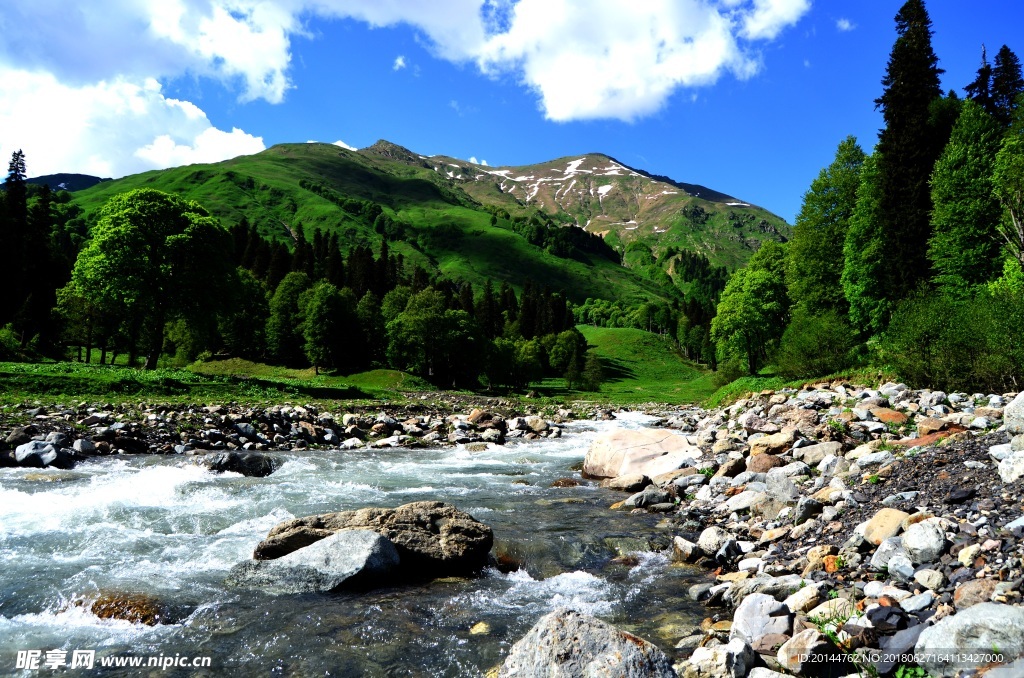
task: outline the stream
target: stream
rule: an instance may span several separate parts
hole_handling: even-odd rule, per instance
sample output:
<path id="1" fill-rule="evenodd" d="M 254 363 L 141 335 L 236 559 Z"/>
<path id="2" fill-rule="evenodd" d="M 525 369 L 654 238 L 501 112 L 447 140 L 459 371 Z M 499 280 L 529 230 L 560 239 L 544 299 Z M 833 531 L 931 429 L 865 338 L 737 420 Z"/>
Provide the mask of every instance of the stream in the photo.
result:
<path id="1" fill-rule="evenodd" d="M 554 480 L 574 476 L 592 438 L 602 430 L 642 427 L 651 417 L 625 413 L 616 421 L 579 421 L 564 426 L 564 438 L 490 446 L 482 453 L 459 448 L 283 452 L 284 466 L 265 479 L 213 474 L 178 456 L 112 456 L 82 463 L 73 470 L 0 469 L 0 675 L 481 676 L 502 661 L 508 650 L 544 613 L 563 605 L 594 615 L 654 642 L 670 653 L 680 625 L 699 622 L 705 610 L 686 596 L 700 573 L 669 563 L 670 532 L 656 527 L 661 517 L 609 511 L 607 506 L 626 497 L 587 482 L 577 487 L 551 488 Z M 253 548 L 275 524 L 292 517 L 372 506 L 392 507 L 423 499 L 449 502 L 494 528 L 496 553 L 522 563 L 524 568 L 505 573 L 489 568 L 479 578 L 437 580 L 426 584 L 329 595 L 272 596 L 223 586 L 228 569 L 251 556 Z M 169 612 L 167 623 L 152 626 L 95 617 L 87 607 L 103 590 L 143 593 L 157 597 Z M 101 668 L 101 658 L 126 657 L 209 657 L 209 668 Z M 69 667 L 75 650 L 95 650 L 93 671 Z M 39 669 L 17 669 L 18 652 L 42 650 Z M 67 651 L 67 664 L 48 669 L 43 663 L 49 650 Z"/>

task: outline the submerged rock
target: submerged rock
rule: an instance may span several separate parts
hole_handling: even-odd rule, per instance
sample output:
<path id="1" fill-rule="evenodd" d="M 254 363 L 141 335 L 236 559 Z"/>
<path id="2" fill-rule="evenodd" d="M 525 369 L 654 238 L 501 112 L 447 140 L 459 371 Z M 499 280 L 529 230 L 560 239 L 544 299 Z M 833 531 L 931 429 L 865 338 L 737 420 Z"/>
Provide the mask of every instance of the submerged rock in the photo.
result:
<path id="1" fill-rule="evenodd" d="M 343 530 L 275 560 L 257 560 L 241 563 L 231 570 L 227 579 L 228 585 L 258 588 L 274 593 L 330 592 L 344 588 L 373 586 L 383 582 L 399 566 L 400 558 L 394 545 L 386 538 L 370 530 Z"/>
<path id="2" fill-rule="evenodd" d="M 440 502 L 423 501 L 410 503 L 396 508 L 370 508 L 304 517 L 283 522 L 273 528 L 266 539 L 255 548 L 254 559 L 261 560 L 280 558 L 298 548 L 338 531 L 357 529 L 371 530 L 387 538 L 393 543 L 401 558 L 403 568 L 410 576 L 433 577 L 467 574 L 478 571 L 487 565 L 489 552 L 493 543 L 493 533 L 490 527 L 451 505 Z"/>
<path id="3" fill-rule="evenodd" d="M 676 676 L 669 658 L 653 644 L 588 615 L 562 608 L 543 616 L 526 635 L 511 647 L 510 653 L 498 672 L 498 677 L 543 676 L 554 678 L 569 678 L 579 676 L 615 676 L 619 678 L 667 678 Z"/>
<path id="4" fill-rule="evenodd" d="M 164 615 L 163 609 L 159 601 L 154 597 L 144 594 L 108 592 L 102 594 L 90 605 L 89 610 L 100 619 L 115 619 L 148 625 L 152 626 L 158 624 Z"/>

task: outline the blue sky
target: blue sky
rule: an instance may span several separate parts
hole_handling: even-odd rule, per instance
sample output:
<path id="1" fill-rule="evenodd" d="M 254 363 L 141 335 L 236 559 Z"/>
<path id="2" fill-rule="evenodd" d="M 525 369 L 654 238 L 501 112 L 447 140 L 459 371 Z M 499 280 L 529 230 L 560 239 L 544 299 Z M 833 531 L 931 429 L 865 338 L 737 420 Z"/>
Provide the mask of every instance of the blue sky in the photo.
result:
<path id="1" fill-rule="evenodd" d="M 882 121 L 873 106 L 895 34 L 893 19 L 903 0 L 649 0 L 643 3 L 609 0 L 113 0 L 84 3 L 61 0 L 0 5 L 0 154 L 25 149 L 30 175 L 67 171 L 111 176 L 256 152 L 275 143 L 315 140 L 364 147 L 383 137 L 423 154 L 443 154 L 498 165 L 526 164 L 588 152 L 604 152 L 633 167 L 710 187 L 763 206 L 792 222 L 808 185 L 847 134 L 855 135 L 869 151 Z M 1023 55 L 1024 5 L 1017 0 L 930 0 L 935 49 L 945 70 L 943 88 L 961 90 L 978 69 L 983 42 L 992 56 L 1003 43 Z"/>

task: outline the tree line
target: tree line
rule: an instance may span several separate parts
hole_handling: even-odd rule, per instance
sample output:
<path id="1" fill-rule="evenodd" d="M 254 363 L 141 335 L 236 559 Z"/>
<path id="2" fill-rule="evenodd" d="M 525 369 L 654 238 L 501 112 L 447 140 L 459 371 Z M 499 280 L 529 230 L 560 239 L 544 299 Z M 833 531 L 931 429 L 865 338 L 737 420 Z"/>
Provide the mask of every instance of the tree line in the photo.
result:
<path id="1" fill-rule="evenodd" d="M 1024 84 L 1019 58 L 1007 45 L 1000 48 L 991 64 L 984 48 L 975 80 L 963 86 L 964 96 L 941 89 L 939 61 L 932 47 L 932 25 L 923 0 L 908 0 L 896 14 L 896 37 L 882 82 L 882 95 L 874 101 L 885 123 L 870 155 L 850 136 L 839 144 L 833 162 L 821 171 L 806 193 L 789 244 L 767 243 L 727 282 L 710 329 L 719 357 L 733 369 L 756 373 L 772 360 L 784 375 L 795 377 L 821 376 L 860 364 L 887 367 L 919 385 L 961 389 L 1018 390 L 1024 374 L 1024 347 L 1018 339 L 1024 329 Z"/>
<path id="2" fill-rule="evenodd" d="M 162 357 L 181 365 L 209 355 L 234 356 L 288 366 L 331 370 L 346 374 L 381 367 L 410 371 L 440 386 L 522 388 L 549 376 L 565 377 L 570 388 L 598 389 L 601 379 L 600 364 L 575 326 L 575 319 L 566 296 L 528 281 L 519 294 L 506 282 L 486 281 L 480 288 L 406 263 L 401 254 L 393 254 L 385 237 L 376 252 L 362 244 L 345 251 L 338 235 L 314 230 L 309 238 L 300 224 L 290 229 L 291 242 L 267 239 L 245 219 L 226 229 L 198 203 L 152 189 L 132 190 L 109 199 L 89 226 L 68 194 L 25 182 L 25 156 L 20 150 L 13 155 L 0 206 L 0 246 L 13 264 L 1 270 L 6 294 L 0 306 L 0 352 L 5 360 L 28 354 L 62 356 L 69 346 L 77 360 L 112 364 L 119 354 L 127 364 L 153 368 Z M 367 206 L 350 200 L 349 211 L 381 221 L 381 214 L 367 215 Z"/>

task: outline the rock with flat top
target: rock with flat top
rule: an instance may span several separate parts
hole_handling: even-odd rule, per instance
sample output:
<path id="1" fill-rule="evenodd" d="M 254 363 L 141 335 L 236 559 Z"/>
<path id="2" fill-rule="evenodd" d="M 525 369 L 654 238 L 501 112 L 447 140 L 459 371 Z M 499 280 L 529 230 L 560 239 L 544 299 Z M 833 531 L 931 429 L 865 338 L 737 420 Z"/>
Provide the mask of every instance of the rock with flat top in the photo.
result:
<path id="1" fill-rule="evenodd" d="M 700 448 L 689 443 L 686 437 L 667 429 L 640 429 L 636 430 L 618 430 L 598 436 L 592 443 L 585 457 L 583 471 L 587 475 L 598 478 L 612 478 L 625 475 L 640 474 L 652 477 L 694 464 L 702 455 Z"/>

